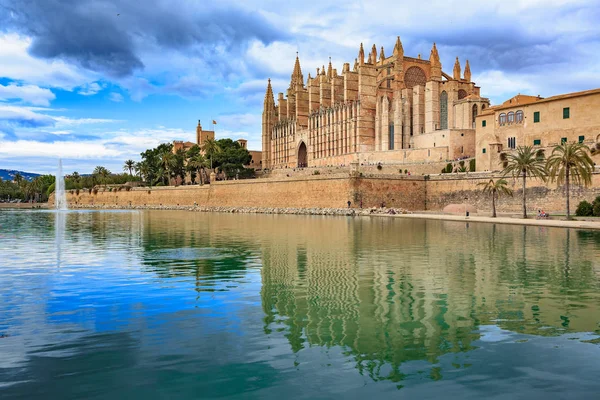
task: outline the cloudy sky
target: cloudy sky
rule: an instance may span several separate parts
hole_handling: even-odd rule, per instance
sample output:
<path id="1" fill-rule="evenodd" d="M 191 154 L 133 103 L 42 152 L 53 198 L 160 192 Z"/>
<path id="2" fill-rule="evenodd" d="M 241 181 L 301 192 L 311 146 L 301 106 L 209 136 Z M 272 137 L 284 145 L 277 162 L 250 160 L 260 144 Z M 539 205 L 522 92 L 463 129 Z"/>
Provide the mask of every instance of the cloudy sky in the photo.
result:
<path id="1" fill-rule="evenodd" d="M 140 152 L 161 142 L 193 139 L 198 118 L 208 127 L 211 120 L 217 120 L 217 137 L 248 138 L 250 149 L 260 149 L 261 110 L 267 78 L 272 77 L 276 93 L 287 88 L 297 50 L 305 77 L 327 62 L 330 55 L 337 70 L 357 56 L 359 43 L 383 45 L 389 55 L 399 34 L 407 55 L 428 57 L 433 41 L 437 43 L 444 70 L 451 73 L 455 56 L 470 60 L 474 80 L 494 105 L 519 92 L 545 96 L 600 87 L 600 0 L 431 0 L 426 3 L 400 0 L 285 2 L 271 0 L 233 1 L 179 0 L 0 0 L 0 168 L 11 168 L 34 172 L 53 172 L 60 156 L 67 170 L 88 173 L 98 164 L 118 173 L 126 159 L 138 160 Z"/>

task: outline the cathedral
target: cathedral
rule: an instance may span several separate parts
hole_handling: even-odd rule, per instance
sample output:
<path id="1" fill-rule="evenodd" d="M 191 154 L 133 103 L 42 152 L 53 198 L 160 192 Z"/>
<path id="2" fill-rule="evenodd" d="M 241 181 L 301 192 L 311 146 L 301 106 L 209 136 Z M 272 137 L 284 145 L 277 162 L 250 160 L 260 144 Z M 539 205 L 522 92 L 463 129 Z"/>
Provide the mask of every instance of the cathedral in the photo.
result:
<path id="1" fill-rule="evenodd" d="M 436 45 L 432 47 L 429 59 L 406 57 L 399 37 L 390 56 L 386 56 L 382 46 L 378 54 L 375 44 L 366 58 L 362 43 L 352 69 L 349 62 L 344 64 L 340 75 L 329 60 L 328 67 L 317 68 L 314 78 L 309 74 L 306 82 L 297 56 L 287 93 L 279 93 L 275 99 L 270 79 L 267 86 L 262 117 L 262 165 L 265 169 L 348 165 L 352 162 L 371 163 L 437 162 L 475 156 L 475 117 L 489 106 L 489 100 L 480 96 L 480 88 L 472 82 L 470 66 L 467 59 L 463 73 L 458 56 L 451 75 L 443 71 Z"/>

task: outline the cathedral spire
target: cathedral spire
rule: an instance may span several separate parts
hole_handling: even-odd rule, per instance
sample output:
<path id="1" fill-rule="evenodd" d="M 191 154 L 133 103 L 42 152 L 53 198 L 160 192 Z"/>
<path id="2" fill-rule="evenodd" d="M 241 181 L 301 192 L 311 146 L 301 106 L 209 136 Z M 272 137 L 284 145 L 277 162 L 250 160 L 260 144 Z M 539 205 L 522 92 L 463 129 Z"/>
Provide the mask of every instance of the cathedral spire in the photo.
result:
<path id="1" fill-rule="evenodd" d="M 468 60 L 466 60 L 466 63 L 464 73 L 464 77 L 465 81 L 470 82 L 471 82 L 471 72 L 470 65 Z"/>
<path id="2" fill-rule="evenodd" d="M 293 73 L 292 72 L 291 78 L 290 87 L 293 88 L 298 84 L 302 85 L 304 81 L 302 72 L 299 59 L 298 53 L 297 51 L 297 56 L 295 62 Z"/>
<path id="3" fill-rule="evenodd" d="M 442 77 L 442 68 L 440 60 L 438 51 L 435 43 L 434 43 L 431 51 L 429 60 L 431 67 L 431 80 L 441 81 Z"/>
<path id="4" fill-rule="evenodd" d="M 429 59 L 431 64 L 439 64 L 440 62 L 439 54 L 436 45 L 435 41 L 433 44 L 433 46 L 430 55 L 430 59 Z"/>
<path id="5" fill-rule="evenodd" d="M 376 64 L 377 60 L 377 51 L 376 46 L 377 45 L 373 44 L 370 56 L 371 58 L 371 62 L 374 64 Z"/>
<path id="6" fill-rule="evenodd" d="M 383 63 L 385 59 L 384 48 L 385 47 L 381 46 L 381 49 L 379 58 L 382 63 Z"/>
<path id="7" fill-rule="evenodd" d="M 393 53 L 396 57 L 403 57 L 404 55 L 404 51 L 402 43 L 399 36 L 398 35 L 396 42 Z"/>
<path id="8" fill-rule="evenodd" d="M 275 105 L 273 92 L 271 84 L 271 80 L 269 77 L 268 82 L 268 84 L 265 96 L 264 103 L 265 109 L 266 111 L 269 107 L 273 109 Z M 200 120 L 199 122 L 199 127 L 200 125 Z"/>
<path id="9" fill-rule="evenodd" d="M 456 59 L 454 66 L 453 73 L 453 78 L 456 80 L 460 80 L 461 78 L 461 68 L 460 64 L 459 59 L 457 56 Z"/>
<path id="10" fill-rule="evenodd" d="M 358 70 L 359 62 L 358 64 L 358 59 L 355 59 L 355 62 L 353 68 L 353 72 L 357 72 Z"/>
<path id="11" fill-rule="evenodd" d="M 364 64 L 365 56 L 363 45 L 361 42 L 358 57 L 359 66 Z"/>
<path id="12" fill-rule="evenodd" d="M 332 68 L 331 57 L 329 57 L 329 62 L 327 71 L 327 75 L 328 79 L 331 79 L 333 77 Z"/>
<path id="13" fill-rule="evenodd" d="M 323 76 L 327 75 L 326 74 L 325 66 L 324 65 L 322 66 L 321 75 Z"/>

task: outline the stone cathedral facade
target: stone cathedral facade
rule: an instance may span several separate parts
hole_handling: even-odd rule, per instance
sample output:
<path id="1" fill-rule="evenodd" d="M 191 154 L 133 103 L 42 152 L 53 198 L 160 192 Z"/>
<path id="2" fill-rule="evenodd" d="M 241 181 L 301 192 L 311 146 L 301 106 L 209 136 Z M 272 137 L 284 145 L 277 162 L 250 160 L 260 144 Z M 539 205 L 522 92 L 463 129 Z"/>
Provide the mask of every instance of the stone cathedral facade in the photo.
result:
<path id="1" fill-rule="evenodd" d="M 275 99 L 270 79 L 267 87 L 262 118 L 262 147 L 263 169 L 348 165 L 352 162 L 373 163 L 437 162 L 475 156 L 475 117 L 489 106 L 489 100 L 480 96 L 480 88 L 473 83 L 468 59 L 463 73 L 457 57 L 451 76 L 443 71 L 436 45 L 432 47 L 429 59 L 406 57 L 399 37 L 391 55 L 386 57 L 383 46 L 378 53 L 375 44 L 366 58 L 362 43 L 352 69 L 349 63 L 344 64 L 340 75 L 329 60 L 328 68 L 318 68 L 314 77 L 309 74 L 306 82 L 297 56 L 289 87 Z"/>

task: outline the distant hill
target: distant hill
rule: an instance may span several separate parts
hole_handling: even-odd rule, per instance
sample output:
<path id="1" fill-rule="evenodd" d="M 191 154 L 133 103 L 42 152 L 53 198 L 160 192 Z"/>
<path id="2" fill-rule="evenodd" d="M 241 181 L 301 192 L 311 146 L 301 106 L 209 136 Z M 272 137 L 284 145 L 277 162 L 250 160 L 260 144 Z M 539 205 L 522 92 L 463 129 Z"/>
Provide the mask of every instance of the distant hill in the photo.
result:
<path id="1" fill-rule="evenodd" d="M 30 181 L 35 178 L 39 176 L 40 176 L 40 174 L 25 172 L 21 171 L 13 170 L 0 169 L 0 178 L 3 180 L 8 180 L 12 181 L 16 173 L 18 173 L 26 179 Z"/>

